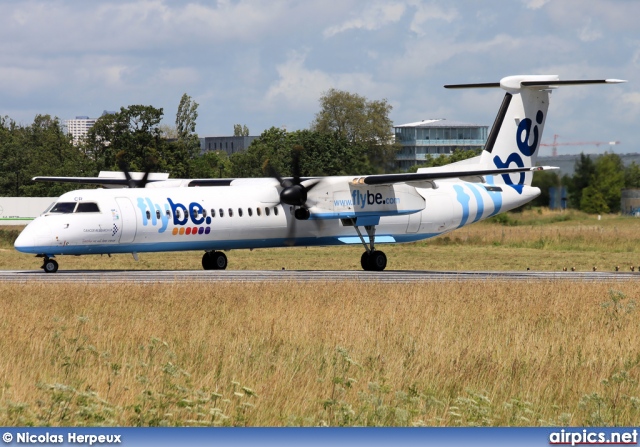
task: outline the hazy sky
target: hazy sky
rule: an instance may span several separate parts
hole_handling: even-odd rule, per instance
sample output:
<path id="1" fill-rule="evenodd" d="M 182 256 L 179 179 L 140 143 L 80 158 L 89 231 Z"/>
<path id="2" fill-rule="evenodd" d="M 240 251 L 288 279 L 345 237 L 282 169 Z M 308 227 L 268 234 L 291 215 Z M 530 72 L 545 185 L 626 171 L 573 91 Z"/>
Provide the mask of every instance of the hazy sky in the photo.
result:
<path id="1" fill-rule="evenodd" d="M 272 126 L 285 126 L 289 130 L 305 129 L 314 118 L 321 93 L 333 87 L 363 95 L 370 99 L 386 99 L 394 106 L 390 117 L 397 124 L 439 117 L 491 126 L 503 95 L 501 90 L 449 91 L 442 88 L 445 83 L 494 82 L 505 76 L 517 74 L 559 74 L 561 79 L 616 78 L 629 80 L 628 85 L 567 87 L 554 92 L 543 142 L 550 143 L 555 133 L 565 142 L 619 140 L 618 153 L 640 151 L 637 141 L 640 125 L 640 0 L 538 0 L 430 1 L 408 0 L 384 1 L 329 0 L 209 1 L 13 1 L 0 2 L 0 115 L 6 115 L 23 124 L 30 124 L 36 114 L 50 114 L 66 119 L 79 115 L 98 116 L 104 111 L 139 103 L 164 108 L 164 123 L 173 124 L 181 94 L 188 93 L 199 103 L 197 131 L 201 136 L 233 134 L 233 123 L 247 124 L 253 136 Z M 561 153 L 594 152 L 595 146 L 561 147 Z"/>

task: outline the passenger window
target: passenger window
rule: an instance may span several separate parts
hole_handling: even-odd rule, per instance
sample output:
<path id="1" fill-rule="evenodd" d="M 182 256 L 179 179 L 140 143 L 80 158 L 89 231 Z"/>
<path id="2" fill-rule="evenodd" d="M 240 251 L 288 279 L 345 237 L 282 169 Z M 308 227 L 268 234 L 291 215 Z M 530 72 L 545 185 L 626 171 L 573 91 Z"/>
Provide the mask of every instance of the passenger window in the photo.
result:
<path id="1" fill-rule="evenodd" d="M 265 207 L 265 215 L 268 216 L 270 215 L 270 209 L 269 207 Z"/>
<path id="2" fill-rule="evenodd" d="M 257 216 L 261 216 L 261 209 L 259 206 L 256 210 Z"/>
<path id="3" fill-rule="evenodd" d="M 233 211 L 230 207 L 228 210 L 228 213 L 229 217 L 233 217 Z"/>
<path id="4" fill-rule="evenodd" d="M 216 215 L 215 209 L 211 209 L 211 216 L 213 219 Z"/>
<path id="5" fill-rule="evenodd" d="M 276 207 L 274 207 L 274 215 L 276 215 L 277 217 L 278 213 L 278 208 Z"/>
<path id="6" fill-rule="evenodd" d="M 203 209 L 202 213 L 204 218 L 208 217 L 207 216 L 207 212 L 206 209 Z"/>
<path id="7" fill-rule="evenodd" d="M 151 218 L 151 214 L 149 210 L 148 211 L 147 209 L 146 214 L 147 219 L 150 219 Z"/>
<path id="8" fill-rule="evenodd" d="M 223 209 L 219 209 L 219 214 L 221 218 L 224 217 L 224 211 Z"/>
<path id="9" fill-rule="evenodd" d="M 167 217 L 171 217 L 170 209 L 169 211 L 167 208 L 166 213 Z"/>
<path id="10" fill-rule="evenodd" d="M 160 210 L 156 210 L 156 215 L 157 219 L 160 219 L 161 218 L 161 214 Z"/>
<path id="11" fill-rule="evenodd" d="M 251 208 L 248 208 L 248 213 L 249 217 L 251 217 L 253 213 Z"/>
<path id="12" fill-rule="evenodd" d="M 85 212 L 100 212 L 99 208 L 97 204 L 92 202 L 79 202 L 77 207 L 75 211 L 76 213 Z"/>
<path id="13" fill-rule="evenodd" d="M 57 202 L 49 212 L 52 213 L 71 213 L 74 211 L 76 204 L 75 202 Z"/>
<path id="14" fill-rule="evenodd" d="M 180 220 L 182 219 L 182 213 L 180 209 L 176 209 L 176 211 L 175 211 L 177 219 Z"/>
<path id="15" fill-rule="evenodd" d="M 238 216 L 241 217 L 243 216 L 243 212 L 241 208 L 238 208 Z"/>

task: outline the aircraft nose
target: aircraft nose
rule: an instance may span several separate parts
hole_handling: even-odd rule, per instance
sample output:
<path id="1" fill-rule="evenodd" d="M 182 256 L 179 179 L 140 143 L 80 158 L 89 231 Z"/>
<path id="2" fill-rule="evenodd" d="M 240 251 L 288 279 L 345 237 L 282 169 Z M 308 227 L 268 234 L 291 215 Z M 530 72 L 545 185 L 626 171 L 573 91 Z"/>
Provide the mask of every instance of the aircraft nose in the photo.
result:
<path id="1" fill-rule="evenodd" d="M 38 245 L 46 245 L 44 244 L 39 244 L 38 241 L 48 241 L 51 236 L 51 231 L 49 227 L 43 223 L 36 220 L 29 224 L 18 237 L 14 243 L 14 248 L 20 252 L 33 253 L 37 250 Z"/>

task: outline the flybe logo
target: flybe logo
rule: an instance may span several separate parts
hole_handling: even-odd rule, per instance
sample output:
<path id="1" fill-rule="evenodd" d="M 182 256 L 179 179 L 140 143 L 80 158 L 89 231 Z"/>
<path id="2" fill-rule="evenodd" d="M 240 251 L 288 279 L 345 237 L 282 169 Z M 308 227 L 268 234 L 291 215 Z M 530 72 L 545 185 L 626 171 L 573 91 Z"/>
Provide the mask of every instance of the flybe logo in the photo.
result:
<path id="1" fill-rule="evenodd" d="M 385 197 L 380 193 L 372 193 L 368 190 L 366 191 L 352 190 L 351 199 L 338 199 L 334 200 L 334 206 L 339 207 L 347 207 L 352 206 L 356 209 L 362 209 L 369 205 L 400 204 L 400 198 L 394 197 Z"/>
<path id="2" fill-rule="evenodd" d="M 542 124 L 544 117 L 543 111 L 538 110 L 535 120 L 537 125 L 533 124 L 532 120 L 528 118 L 521 120 L 518 126 L 516 134 L 516 143 L 520 153 L 514 152 L 509 155 L 505 162 L 497 155 L 493 158 L 494 163 L 497 168 L 508 168 L 513 162 L 519 167 L 525 166 L 522 156 L 529 157 L 533 156 L 538 148 L 539 136 L 539 130 L 538 126 Z M 523 191 L 516 185 L 524 185 L 525 173 L 523 172 L 519 174 L 519 181 L 515 186 L 509 174 L 502 174 L 505 184 L 510 185 L 520 193 Z M 533 133 L 533 138 L 530 144 L 529 142 Z"/>
<path id="3" fill-rule="evenodd" d="M 206 215 L 204 208 L 198 202 L 192 202 L 187 206 L 177 202 L 173 202 L 169 197 L 162 206 L 153 202 L 148 198 L 137 198 L 137 206 L 141 213 L 143 226 L 160 226 L 158 232 L 163 234 L 166 230 L 171 220 L 174 227 L 172 231 L 173 235 L 183 234 L 192 235 L 210 234 L 211 229 L 209 226 L 211 223 L 211 217 Z"/>

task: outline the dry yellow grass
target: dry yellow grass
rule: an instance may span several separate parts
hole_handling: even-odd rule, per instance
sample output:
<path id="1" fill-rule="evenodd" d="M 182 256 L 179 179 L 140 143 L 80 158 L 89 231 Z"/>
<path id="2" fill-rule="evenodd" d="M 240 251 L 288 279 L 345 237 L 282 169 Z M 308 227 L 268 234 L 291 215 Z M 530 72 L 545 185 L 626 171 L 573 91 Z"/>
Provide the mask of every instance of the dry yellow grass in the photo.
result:
<path id="1" fill-rule="evenodd" d="M 640 332 L 634 302 L 639 298 L 636 281 L 612 284 L 591 284 L 564 282 L 510 283 L 506 282 L 430 283 L 422 285 L 302 284 L 187 284 L 130 286 L 122 285 L 0 285 L 1 330 L 0 425 L 246 425 L 257 426 L 310 425 L 637 425 L 640 421 Z"/>

